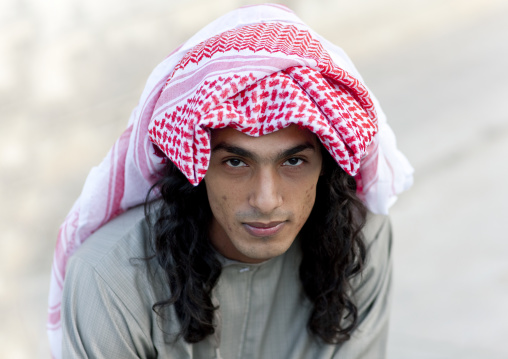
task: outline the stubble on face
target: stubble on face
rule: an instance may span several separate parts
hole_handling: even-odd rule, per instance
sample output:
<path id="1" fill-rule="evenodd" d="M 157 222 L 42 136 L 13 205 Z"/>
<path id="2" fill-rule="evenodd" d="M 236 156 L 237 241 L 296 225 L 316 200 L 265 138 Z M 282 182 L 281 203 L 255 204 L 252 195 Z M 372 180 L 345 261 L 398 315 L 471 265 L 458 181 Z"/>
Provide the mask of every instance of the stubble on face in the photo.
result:
<path id="1" fill-rule="evenodd" d="M 316 185 L 320 175 L 322 162 L 319 144 L 314 134 L 295 126 L 291 126 L 271 134 L 255 138 L 246 135 L 230 128 L 212 131 L 212 154 L 208 171 L 205 177 L 209 201 L 213 216 L 210 232 L 211 242 L 219 252 L 228 258 L 250 263 L 260 262 L 284 253 L 290 246 L 305 223 L 313 207 L 315 199 Z"/>

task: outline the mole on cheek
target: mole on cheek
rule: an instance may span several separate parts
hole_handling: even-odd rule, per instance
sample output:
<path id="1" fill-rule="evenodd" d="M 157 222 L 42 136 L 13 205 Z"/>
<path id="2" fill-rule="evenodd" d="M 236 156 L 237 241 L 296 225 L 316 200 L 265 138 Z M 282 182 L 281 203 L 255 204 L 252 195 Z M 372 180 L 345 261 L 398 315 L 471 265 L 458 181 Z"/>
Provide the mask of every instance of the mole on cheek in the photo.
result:
<path id="1" fill-rule="evenodd" d="M 227 196 L 223 195 L 225 196 L 222 196 L 222 199 L 224 202 L 227 201 Z"/>

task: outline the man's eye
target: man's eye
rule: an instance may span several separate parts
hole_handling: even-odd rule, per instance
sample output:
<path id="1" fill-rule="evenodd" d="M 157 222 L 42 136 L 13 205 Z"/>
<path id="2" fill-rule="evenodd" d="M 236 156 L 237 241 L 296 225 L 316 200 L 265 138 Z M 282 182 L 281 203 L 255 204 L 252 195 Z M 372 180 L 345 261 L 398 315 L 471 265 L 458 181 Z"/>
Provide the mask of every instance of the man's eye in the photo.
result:
<path id="1" fill-rule="evenodd" d="M 242 161 L 238 159 L 230 159 L 225 161 L 226 164 L 231 167 L 243 167 L 247 165 Z"/>
<path id="2" fill-rule="evenodd" d="M 303 163 L 303 160 L 300 158 L 291 158 L 287 160 L 283 163 L 283 165 L 288 166 L 297 166 Z"/>

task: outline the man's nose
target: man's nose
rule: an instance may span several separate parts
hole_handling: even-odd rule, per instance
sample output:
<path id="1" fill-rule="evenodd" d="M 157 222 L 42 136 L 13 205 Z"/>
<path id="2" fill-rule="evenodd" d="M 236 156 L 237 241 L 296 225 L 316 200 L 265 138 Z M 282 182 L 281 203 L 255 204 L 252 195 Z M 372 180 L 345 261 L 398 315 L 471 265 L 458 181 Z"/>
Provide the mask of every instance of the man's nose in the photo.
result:
<path id="1" fill-rule="evenodd" d="M 280 185 L 280 180 L 276 171 L 272 169 L 262 169 L 252 178 L 251 189 L 249 196 L 249 204 L 263 214 L 269 214 L 282 205 L 283 201 Z"/>

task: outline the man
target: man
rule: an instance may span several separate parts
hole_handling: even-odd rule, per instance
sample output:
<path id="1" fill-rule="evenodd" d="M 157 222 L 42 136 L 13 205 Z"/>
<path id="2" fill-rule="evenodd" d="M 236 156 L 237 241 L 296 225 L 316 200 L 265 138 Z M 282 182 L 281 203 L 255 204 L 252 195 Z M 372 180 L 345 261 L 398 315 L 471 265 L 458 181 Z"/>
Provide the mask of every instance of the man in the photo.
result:
<path id="1" fill-rule="evenodd" d="M 64 357 L 125 358 L 332 358 L 383 358 L 386 342 L 390 280 L 390 228 L 387 217 L 366 211 L 385 213 L 394 196 L 411 184 L 411 168 L 395 147 L 379 108 L 343 52 L 315 34 L 287 9 L 274 4 L 240 9 L 216 21 L 196 35 L 154 70 L 127 130 L 101 166 L 90 175 L 81 198 L 62 227 L 56 254 L 53 293 L 65 275 L 62 304 L 63 340 L 53 335 L 54 355 L 59 358 L 62 341 Z M 50 325 L 58 326 L 59 299 L 50 311 Z M 139 206 L 148 192 L 145 210 Z"/>

